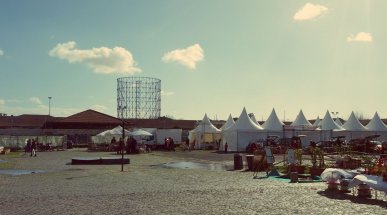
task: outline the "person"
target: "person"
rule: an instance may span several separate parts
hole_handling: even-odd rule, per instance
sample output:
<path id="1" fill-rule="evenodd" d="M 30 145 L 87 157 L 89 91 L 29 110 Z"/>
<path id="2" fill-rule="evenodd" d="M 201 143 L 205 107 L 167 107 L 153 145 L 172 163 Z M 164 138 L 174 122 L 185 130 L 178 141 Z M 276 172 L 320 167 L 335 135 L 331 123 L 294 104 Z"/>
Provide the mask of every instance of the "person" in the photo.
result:
<path id="1" fill-rule="evenodd" d="M 28 139 L 27 142 L 27 144 L 25 148 L 25 154 L 30 153 L 31 153 L 31 139 Z"/>
<path id="2" fill-rule="evenodd" d="M 174 141 L 173 138 L 169 137 L 169 143 L 170 149 L 171 151 L 175 151 Z"/>
<path id="3" fill-rule="evenodd" d="M 119 139 L 118 151 L 117 149 L 117 154 L 122 154 L 123 152 L 124 145 L 124 141 L 122 137 Z"/>
<path id="4" fill-rule="evenodd" d="M 224 148 L 226 154 L 228 151 L 228 143 L 226 142 Z"/>
<path id="5" fill-rule="evenodd" d="M 145 144 L 145 151 L 148 153 L 152 152 L 151 148 L 149 144 Z"/>
<path id="6" fill-rule="evenodd" d="M 137 153 L 137 143 L 136 139 L 132 137 L 132 143 L 131 147 L 132 145 L 131 152 L 132 153 L 134 154 Z"/>
<path id="7" fill-rule="evenodd" d="M 32 140 L 31 147 L 31 154 L 30 155 L 31 157 L 34 156 L 36 157 L 37 156 L 36 152 L 37 146 L 37 142 L 34 140 Z"/>
<path id="8" fill-rule="evenodd" d="M 190 151 L 189 140 L 188 136 L 185 141 L 187 149 L 189 150 L 187 151 Z"/>
<path id="9" fill-rule="evenodd" d="M 116 140 L 114 136 L 111 141 L 111 149 L 112 151 L 115 150 L 116 144 Z"/>
<path id="10" fill-rule="evenodd" d="M 126 152 L 127 154 L 131 154 L 131 149 L 132 141 L 133 137 L 131 136 L 127 139 L 126 148 Z"/>

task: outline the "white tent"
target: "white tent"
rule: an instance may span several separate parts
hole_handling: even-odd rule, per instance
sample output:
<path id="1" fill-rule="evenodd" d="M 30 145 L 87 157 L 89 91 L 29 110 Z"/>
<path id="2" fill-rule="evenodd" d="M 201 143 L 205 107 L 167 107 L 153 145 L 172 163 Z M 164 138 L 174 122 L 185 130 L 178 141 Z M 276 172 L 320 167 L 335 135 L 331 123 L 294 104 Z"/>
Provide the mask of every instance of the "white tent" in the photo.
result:
<path id="1" fill-rule="evenodd" d="M 114 128 L 109 130 L 104 131 L 92 137 L 92 142 L 95 143 L 110 143 L 111 140 L 114 136 L 117 141 L 122 137 L 122 130 L 123 130 L 121 126 L 118 126 Z M 127 138 L 130 134 L 130 131 L 129 131 L 125 129 L 125 135 Z"/>
<path id="2" fill-rule="evenodd" d="M 320 116 L 318 116 L 313 124 L 313 126 L 319 127 L 321 123 L 321 121 L 319 117 Z"/>
<path id="3" fill-rule="evenodd" d="M 228 149 L 231 151 L 244 151 L 246 147 L 250 142 L 254 142 L 260 139 L 264 136 L 263 128 L 252 121 L 250 117 L 249 117 L 245 108 L 244 108 L 238 119 L 234 124 L 222 131 L 222 142 L 221 149 L 223 149 L 225 143 L 228 142 Z"/>
<path id="4" fill-rule="evenodd" d="M 271 131 L 277 132 L 281 132 L 283 131 L 283 127 L 284 123 L 280 121 L 280 120 L 277 115 L 274 108 L 273 109 L 270 115 L 266 121 L 262 124 L 263 129 L 264 129 L 270 132 Z"/>
<path id="5" fill-rule="evenodd" d="M 189 132 L 189 136 L 190 142 L 195 144 L 195 148 L 201 148 L 205 146 L 202 144 L 209 143 L 213 143 L 219 140 L 221 136 L 220 131 L 220 130 L 215 127 L 210 121 L 206 113 L 202 121 L 198 124 L 196 128 L 190 131 Z"/>
<path id="6" fill-rule="evenodd" d="M 291 126 L 310 126 L 312 125 L 306 118 L 302 110 L 300 110 L 300 111 L 293 123 L 292 122 Z"/>
<path id="7" fill-rule="evenodd" d="M 343 130 L 343 128 L 335 123 L 332 117 L 331 116 L 329 111 L 327 111 L 322 121 L 321 122 L 319 128 L 320 126 L 321 130 L 326 130 L 339 131 Z"/>
<path id="8" fill-rule="evenodd" d="M 221 131 L 224 130 L 234 124 L 235 122 L 231 115 L 232 114 L 230 114 L 226 122 L 220 129 Z"/>
<path id="9" fill-rule="evenodd" d="M 250 118 L 251 118 L 251 119 L 255 124 L 260 125 L 258 121 L 257 121 L 255 116 L 253 113 Z"/>
<path id="10" fill-rule="evenodd" d="M 321 121 L 319 125 L 320 130 L 321 128 L 320 135 L 320 140 L 330 140 L 332 137 L 342 135 L 341 132 L 345 130 L 340 126 L 335 123 L 329 111 L 327 111 L 324 117 Z"/>
<path id="11" fill-rule="evenodd" d="M 356 138 L 364 138 L 364 137 L 369 135 L 368 129 L 361 124 L 355 115 L 353 111 L 352 112 L 350 116 L 346 122 L 344 123 L 343 128 L 346 129 L 346 132 L 345 132 L 347 135 L 346 139 L 349 140 Z"/>
<path id="12" fill-rule="evenodd" d="M 343 125 L 339 118 L 335 118 L 337 119 L 335 120 L 336 124 L 342 127 Z"/>
<path id="13" fill-rule="evenodd" d="M 349 118 L 344 124 L 342 127 L 348 131 L 364 131 L 368 130 L 367 128 L 362 125 L 355 115 L 353 111 L 352 112 Z"/>
<path id="14" fill-rule="evenodd" d="M 140 129 L 138 129 L 132 132 L 130 132 L 130 135 L 133 136 L 153 136 L 153 134 L 147 131 Z"/>
<path id="15" fill-rule="evenodd" d="M 383 121 L 382 121 L 377 112 L 376 111 L 373 117 L 370 122 L 366 125 L 366 128 L 368 128 L 368 130 L 373 131 L 387 131 L 387 127 Z"/>
<path id="16" fill-rule="evenodd" d="M 387 140 L 387 127 L 383 121 L 382 121 L 377 112 L 376 111 L 373 117 L 369 123 L 366 126 L 370 132 L 370 133 L 378 135 L 380 135 L 380 139 L 383 140 Z"/>

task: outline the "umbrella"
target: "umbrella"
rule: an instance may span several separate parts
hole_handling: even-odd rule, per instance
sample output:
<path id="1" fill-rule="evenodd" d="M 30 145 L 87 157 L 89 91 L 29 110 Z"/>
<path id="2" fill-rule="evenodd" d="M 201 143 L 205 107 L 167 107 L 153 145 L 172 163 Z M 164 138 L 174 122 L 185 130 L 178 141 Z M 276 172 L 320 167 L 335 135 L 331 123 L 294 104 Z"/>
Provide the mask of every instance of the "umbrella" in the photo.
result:
<path id="1" fill-rule="evenodd" d="M 153 136 L 153 134 L 151 134 L 151 133 L 141 129 L 138 129 L 138 130 L 131 132 L 130 131 L 130 135 L 135 136 Z"/>

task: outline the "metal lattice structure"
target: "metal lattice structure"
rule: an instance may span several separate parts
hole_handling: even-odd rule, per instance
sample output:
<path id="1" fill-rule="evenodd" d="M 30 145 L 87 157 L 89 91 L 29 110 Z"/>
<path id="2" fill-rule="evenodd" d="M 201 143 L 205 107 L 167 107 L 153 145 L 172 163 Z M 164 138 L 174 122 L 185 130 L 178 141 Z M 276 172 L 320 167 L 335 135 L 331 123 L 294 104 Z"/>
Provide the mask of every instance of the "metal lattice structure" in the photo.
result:
<path id="1" fill-rule="evenodd" d="M 155 119 L 160 117 L 161 107 L 161 80 L 159 79 L 147 77 L 123 77 L 117 79 L 117 117 L 124 119 Z"/>

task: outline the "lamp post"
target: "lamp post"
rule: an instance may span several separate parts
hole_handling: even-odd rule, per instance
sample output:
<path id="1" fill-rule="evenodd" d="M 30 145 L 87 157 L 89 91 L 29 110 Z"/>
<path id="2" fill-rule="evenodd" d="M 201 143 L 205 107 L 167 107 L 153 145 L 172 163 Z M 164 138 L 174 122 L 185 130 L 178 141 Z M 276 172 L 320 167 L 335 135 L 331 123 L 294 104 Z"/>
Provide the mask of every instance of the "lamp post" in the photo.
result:
<path id="1" fill-rule="evenodd" d="M 338 113 L 340 112 L 330 112 L 335 116 L 333 117 L 337 120 L 338 117 Z"/>
<path id="2" fill-rule="evenodd" d="M 122 119 L 122 142 L 120 142 L 121 152 L 121 172 L 123 172 L 124 160 L 124 154 L 123 150 L 124 152 L 125 134 L 125 122 L 123 116 Z"/>
<path id="3" fill-rule="evenodd" d="M 48 97 L 49 101 L 49 116 L 50 116 L 51 102 L 52 97 L 50 97 L 52 96 Z"/>
<path id="4" fill-rule="evenodd" d="M 120 144 L 121 154 L 121 172 L 123 172 L 124 160 L 124 153 L 125 137 L 125 123 L 124 116 L 123 112 L 121 116 L 122 124 L 122 142 L 118 143 Z M 123 107 L 119 106 L 119 108 L 123 110 L 126 109 L 126 106 Z"/>

